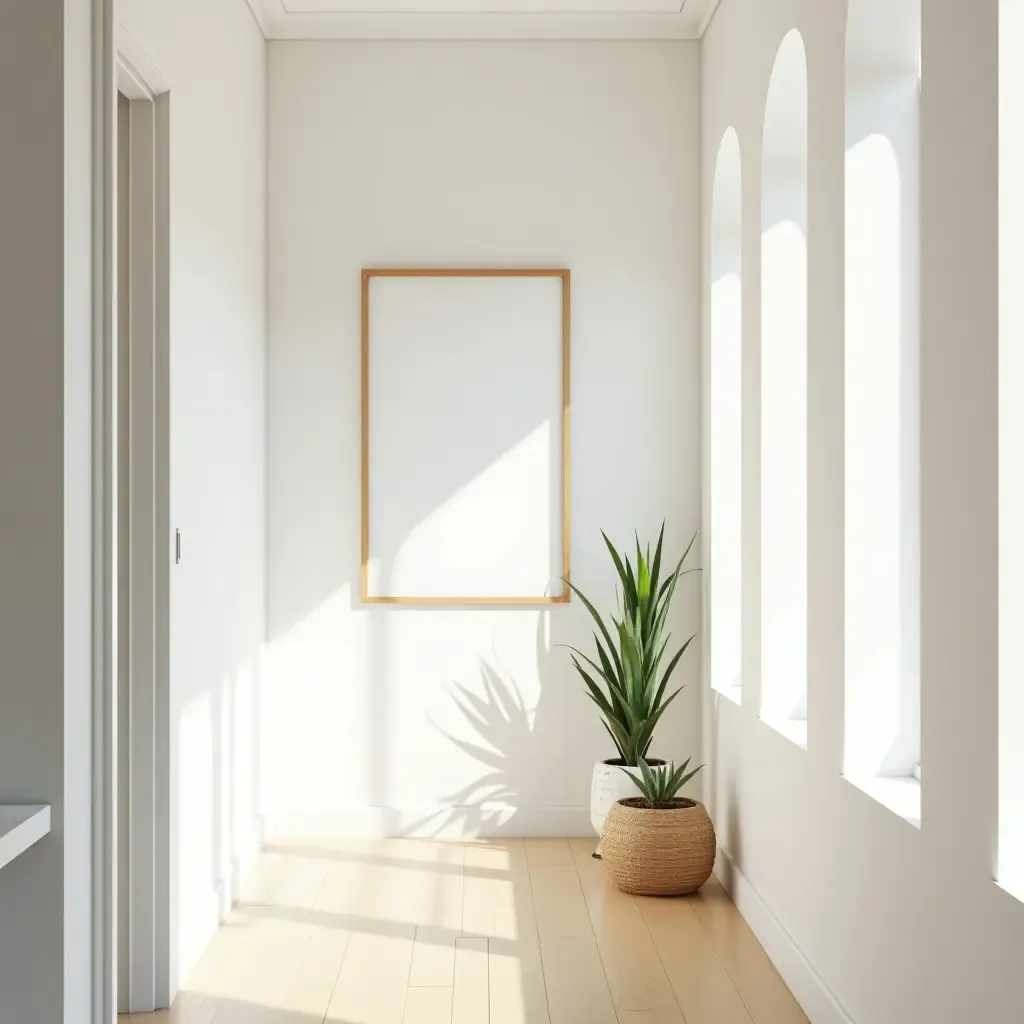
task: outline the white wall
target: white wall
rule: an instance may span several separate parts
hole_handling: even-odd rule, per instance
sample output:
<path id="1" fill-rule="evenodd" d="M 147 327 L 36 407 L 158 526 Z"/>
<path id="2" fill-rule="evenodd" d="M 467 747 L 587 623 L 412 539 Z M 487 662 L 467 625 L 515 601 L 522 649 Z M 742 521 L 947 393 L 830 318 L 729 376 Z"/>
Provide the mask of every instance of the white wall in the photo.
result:
<path id="1" fill-rule="evenodd" d="M 257 778 L 258 678 L 264 628 L 265 300 L 265 147 L 266 45 L 244 0 L 119 0 L 118 21 L 170 89 L 171 528 L 182 532 L 182 561 L 171 573 L 170 781 L 171 847 L 171 990 L 205 946 L 259 843 Z"/>
<path id="2" fill-rule="evenodd" d="M 922 829 L 915 828 L 841 778 L 843 747 L 843 221 L 845 3 L 841 0 L 724 0 L 703 43 L 704 210 L 709 211 L 715 153 L 728 125 L 736 126 L 742 147 L 744 194 L 744 483 L 744 690 L 742 707 L 711 695 L 706 724 L 707 755 L 715 767 L 706 787 L 722 844 L 741 871 L 736 888 L 741 904 L 818 1024 L 850 1019 L 860 1024 L 979 1021 L 1008 1024 L 1021 1019 L 1020 952 L 1024 947 L 1024 906 L 995 884 L 997 740 L 996 603 L 997 194 L 996 0 L 978 0 L 967 17 L 959 0 L 923 3 L 922 188 L 922 751 L 924 762 Z M 794 26 L 805 36 L 809 67 L 810 450 L 808 750 L 801 750 L 760 722 L 758 533 L 761 136 L 766 89 L 777 46 Z"/>
<path id="3" fill-rule="evenodd" d="M 0 872 L 0 1018 L 31 1024 L 86 1022 L 91 1014 L 91 670 L 91 464 L 92 256 L 91 101 L 92 7 L 88 0 L 41 0 L 37 3 L 0 5 L 0 92 L 0 134 L 5 140 L 0 208 L 0 505 L 0 803 L 51 803 L 52 833 Z"/>
<path id="4" fill-rule="evenodd" d="M 693 43 L 272 43 L 270 49 L 269 672 L 264 681 L 262 793 L 270 832 L 413 831 L 585 832 L 591 764 L 613 752 L 559 642 L 591 643 L 583 606 L 509 610 L 368 609 L 359 605 L 360 508 L 360 268 L 373 265 L 564 266 L 573 270 L 572 566 L 574 579 L 604 607 L 611 606 L 613 571 L 598 530 L 624 545 L 634 529 L 651 538 L 667 516 L 672 551 L 680 553 L 699 520 L 699 52 Z M 676 757 L 699 753 L 699 694 L 694 686 L 667 715 L 656 751 Z M 446 480 L 441 452 L 436 467 L 426 467 L 422 501 L 409 512 L 411 528 L 468 480 Z M 698 621 L 699 584 L 693 576 L 678 598 L 673 630 L 681 641 Z M 514 408 L 492 456 L 498 457 L 538 425 L 515 422 Z M 685 659 L 678 681 L 698 679 L 699 653 Z"/>

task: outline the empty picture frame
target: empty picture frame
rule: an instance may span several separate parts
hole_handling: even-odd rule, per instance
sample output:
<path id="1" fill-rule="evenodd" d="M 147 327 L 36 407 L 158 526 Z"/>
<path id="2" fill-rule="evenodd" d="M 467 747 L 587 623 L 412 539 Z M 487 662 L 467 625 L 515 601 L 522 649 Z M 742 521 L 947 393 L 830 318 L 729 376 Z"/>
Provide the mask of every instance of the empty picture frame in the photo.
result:
<path id="1" fill-rule="evenodd" d="M 570 566 L 569 508 L 570 328 L 570 272 L 564 269 L 365 269 L 362 274 L 362 481 L 361 596 L 363 603 L 438 605 L 544 605 L 568 602 Z"/>

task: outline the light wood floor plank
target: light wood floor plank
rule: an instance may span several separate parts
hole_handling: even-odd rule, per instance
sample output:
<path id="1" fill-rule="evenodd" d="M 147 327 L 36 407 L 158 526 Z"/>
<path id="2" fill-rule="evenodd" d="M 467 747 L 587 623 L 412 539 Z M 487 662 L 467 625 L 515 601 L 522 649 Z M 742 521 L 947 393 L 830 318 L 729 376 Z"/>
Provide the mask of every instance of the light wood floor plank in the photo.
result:
<path id="1" fill-rule="evenodd" d="M 463 902 L 461 916 L 461 932 L 467 935 L 491 936 L 496 934 L 495 912 L 504 887 L 513 886 L 512 859 L 516 848 L 522 853 L 522 843 L 519 839 L 505 843 L 476 843 L 467 845 L 464 852 Z"/>
<path id="2" fill-rule="evenodd" d="M 539 946 L 525 946 L 514 951 L 504 952 L 492 948 L 497 944 L 491 939 L 488 957 L 489 1008 L 489 1024 L 549 1024 L 547 996 Z"/>
<path id="3" fill-rule="evenodd" d="M 509 881 L 498 889 L 494 905 L 494 935 L 488 944 L 490 1024 L 549 1024 L 548 1006 L 528 861 L 524 842 L 518 841 L 507 845 L 507 868 Z"/>
<path id="4" fill-rule="evenodd" d="M 592 844 L 585 840 L 571 843 L 592 926 L 601 956 L 615 1008 L 622 1015 L 623 1011 L 679 1011 L 678 1003 L 636 899 L 620 892 L 609 877 L 602 862 L 592 857 Z"/>
<path id="5" fill-rule="evenodd" d="M 651 1010 L 619 1011 L 619 1024 L 686 1024 L 679 1010 Z"/>
<path id="6" fill-rule="evenodd" d="M 524 840 L 524 845 L 530 867 L 545 866 L 573 866 L 573 857 L 567 840 L 558 838 L 529 838 Z"/>
<path id="7" fill-rule="evenodd" d="M 402 1024 L 452 1024 L 452 1000 L 453 994 L 451 988 L 422 988 L 409 988 Z"/>
<path id="8" fill-rule="evenodd" d="M 475 936 L 456 938 L 455 973 L 452 1007 L 452 1024 L 487 1024 L 489 1013 L 488 938 Z"/>
<path id="9" fill-rule="evenodd" d="M 536 866 L 531 862 L 529 871 L 533 894 L 537 927 L 541 941 L 550 938 L 593 938 L 593 933 L 577 870 L 573 865 L 564 866 L 544 865 Z"/>
<path id="10" fill-rule="evenodd" d="M 308 935 L 301 951 L 300 961 L 283 1007 L 292 1014 L 308 1015 L 312 1019 L 322 1021 L 327 1014 L 351 936 L 350 930 L 311 923 L 307 929 Z"/>
<path id="11" fill-rule="evenodd" d="M 305 949 L 310 935 L 307 911 L 263 905 L 253 906 L 239 904 L 229 914 L 225 923 L 214 936 L 204 954 L 185 979 L 185 991 L 217 1001 L 220 1005 L 216 1018 L 223 1024 L 238 1016 L 234 1009 L 241 1007 L 284 1009 L 295 978 L 303 962 Z"/>
<path id="12" fill-rule="evenodd" d="M 717 879 L 712 879 L 690 902 L 700 923 L 709 936 L 756 1024 L 808 1024 L 807 1018 L 746 923 Z"/>
<path id="13" fill-rule="evenodd" d="M 463 891 L 462 847 L 447 843 L 430 843 L 418 841 L 380 840 L 349 843 L 335 850 L 314 905 L 314 910 L 345 915 L 354 918 L 449 929 L 458 933 L 462 925 Z"/>
<path id="14" fill-rule="evenodd" d="M 542 940 L 541 947 L 548 998 L 551 1024 L 617 1024 L 617 1018 L 596 944 L 591 938 L 555 938 Z"/>
<path id="15" fill-rule="evenodd" d="M 355 932 L 349 942 L 326 1017 L 327 1021 L 349 1024 L 355 1021 L 365 1024 L 402 1024 L 414 939 L 414 928 L 406 925 L 405 934 L 384 935 L 365 932 Z"/>
<path id="16" fill-rule="evenodd" d="M 752 1024 L 751 1019 L 723 964 L 687 900 L 638 898 L 638 902 L 674 991 L 686 1024 Z"/>
<path id="17" fill-rule="evenodd" d="M 409 987 L 451 988 L 453 984 L 456 958 L 456 933 L 450 930 L 417 925 L 415 932 L 415 937 L 409 983 Z"/>

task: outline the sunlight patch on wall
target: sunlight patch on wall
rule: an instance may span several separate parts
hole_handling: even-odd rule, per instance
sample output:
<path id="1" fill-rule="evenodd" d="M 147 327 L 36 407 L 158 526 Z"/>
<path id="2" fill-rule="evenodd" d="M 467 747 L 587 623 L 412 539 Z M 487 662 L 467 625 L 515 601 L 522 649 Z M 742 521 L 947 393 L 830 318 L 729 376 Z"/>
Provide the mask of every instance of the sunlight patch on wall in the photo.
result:
<path id="1" fill-rule="evenodd" d="M 386 586 L 390 593 L 452 596 L 486 594 L 493 588 L 493 579 L 500 579 L 508 596 L 531 596 L 547 593 L 560 572 L 560 547 L 551 527 L 557 522 L 560 496 L 551 474 L 559 468 L 559 451 L 554 449 L 550 422 L 544 422 L 412 527 L 397 549 Z M 375 577 L 380 567 L 371 562 L 371 592 L 384 589 Z M 447 566 L 452 571 L 441 580 L 437 579 L 437 566 Z"/>

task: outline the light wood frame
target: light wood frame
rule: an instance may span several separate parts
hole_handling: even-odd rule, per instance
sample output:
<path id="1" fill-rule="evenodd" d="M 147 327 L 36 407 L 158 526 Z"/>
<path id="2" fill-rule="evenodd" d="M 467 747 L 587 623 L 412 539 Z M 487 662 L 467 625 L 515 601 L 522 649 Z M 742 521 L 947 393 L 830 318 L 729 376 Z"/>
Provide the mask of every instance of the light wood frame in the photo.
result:
<path id="1" fill-rule="evenodd" d="M 441 606 L 537 606 L 567 604 L 571 597 L 571 588 L 563 582 L 562 593 L 551 596 L 525 597 L 452 597 L 374 596 L 369 594 L 369 445 L 370 441 L 369 412 L 370 284 L 373 278 L 418 277 L 451 278 L 509 277 L 514 278 L 560 278 L 562 286 L 562 580 L 570 580 L 570 423 L 571 331 L 571 275 L 568 269 L 367 268 L 362 270 L 361 310 L 361 600 L 363 604 Z"/>

